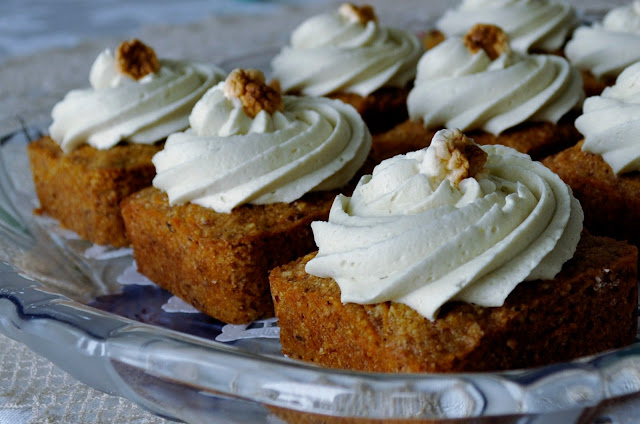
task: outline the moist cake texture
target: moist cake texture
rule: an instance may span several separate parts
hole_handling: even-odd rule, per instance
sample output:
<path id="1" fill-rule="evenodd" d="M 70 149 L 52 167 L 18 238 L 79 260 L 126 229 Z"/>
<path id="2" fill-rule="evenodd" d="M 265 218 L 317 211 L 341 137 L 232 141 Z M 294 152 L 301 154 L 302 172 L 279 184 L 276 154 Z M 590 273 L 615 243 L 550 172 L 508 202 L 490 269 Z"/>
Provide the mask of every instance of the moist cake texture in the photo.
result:
<path id="1" fill-rule="evenodd" d="M 39 213 L 45 213 L 59 220 L 61 225 L 78 233 L 82 238 L 102 245 L 127 246 L 129 242 L 120 212 L 120 202 L 127 196 L 150 185 L 156 172 L 150 158 L 161 149 L 161 143 L 153 145 L 138 145 L 120 144 L 108 150 L 99 150 L 88 145 L 84 145 L 67 154 L 63 153 L 59 146 L 50 137 L 46 136 L 29 144 L 27 149 L 36 190 L 40 203 Z"/>
<path id="2" fill-rule="evenodd" d="M 490 145 L 499 144 L 514 148 L 520 152 L 530 155 L 533 160 L 539 160 L 551 154 L 556 153 L 573 145 L 582 137 L 573 124 L 574 114 L 570 114 L 557 124 L 546 122 L 534 122 L 521 124 L 496 135 L 480 130 L 473 130 L 465 133 L 479 145 Z M 372 156 L 378 161 L 411 151 L 418 150 L 429 146 L 432 138 L 437 131 L 436 129 L 426 129 L 421 121 L 414 121 L 408 120 L 387 131 L 373 135 Z"/>
<path id="3" fill-rule="evenodd" d="M 502 307 L 483 307 L 461 302 L 452 302 L 445 305 L 436 321 L 430 321 L 405 305 L 393 302 L 365 305 L 341 303 L 339 287 L 332 279 L 312 276 L 305 272 L 305 264 L 314 257 L 314 253 L 271 271 L 270 280 L 276 313 L 280 324 L 282 351 L 287 356 L 329 367 L 378 372 L 456 372 L 501 370 L 539 366 L 564 361 L 630 344 L 636 335 L 637 283 L 637 248 L 608 238 L 583 234 L 574 258 L 567 262 L 558 276 L 552 280 L 522 283 L 511 293 Z"/>
<path id="4" fill-rule="evenodd" d="M 615 174 L 610 166 L 599 155 L 582 151 L 582 141 L 577 145 L 544 159 L 542 163 L 556 173 L 571 187 L 576 198 L 580 199 L 585 215 L 584 226 L 594 234 L 610 236 L 620 240 L 626 240 L 635 245 L 640 245 L 640 202 L 640 175 L 638 171 L 619 175 Z"/>
<path id="5" fill-rule="evenodd" d="M 268 283 L 269 270 L 307 253 L 314 248 L 310 225 L 311 221 L 326 219 L 335 193 L 327 192 L 309 194 L 295 202 L 264 205 L 244 205 L 236 208 L 232 214 L 221 213 L 190 203 L 178 206 L 169 206 L 166 194 L 151 186 L 127 198 L 122 205 L 122 211 L 133 247 L 138 270 L 156 283 L 208 315 L 227 323 L 245 323 L 274 315 Z"/>

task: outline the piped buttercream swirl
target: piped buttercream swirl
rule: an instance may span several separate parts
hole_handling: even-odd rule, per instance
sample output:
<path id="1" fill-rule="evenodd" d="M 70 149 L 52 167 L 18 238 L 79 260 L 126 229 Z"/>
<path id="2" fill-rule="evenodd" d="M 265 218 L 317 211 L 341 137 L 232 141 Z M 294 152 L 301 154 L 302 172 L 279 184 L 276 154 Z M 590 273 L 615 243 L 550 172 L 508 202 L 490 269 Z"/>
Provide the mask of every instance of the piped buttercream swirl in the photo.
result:
<path id="1" fill-rule="evenodd" d="M 575 11 L 571 6 L 553 1 L 539 0 L 463 0 L 457 8 L 448 10 L 436 23 L 436 28 L 449 37 L 462 35 L 473 25 L 477 23 L 487 23 L 499 26 L 507 33 L 511 41 L 511 45 L 514 50 L 525 53 L 531 50 L 547 52 L 554 52 L 561 49 L 571 32 L 579 24 Z"/>
<path id="2" fill-rule="evenodd" d="M 284 109 L 270 114 L 262 110 L 252 119 L 246 114 L 240 101 L 226 96 L 223 82 L 208 91 L 196 105 L 190 117 L 191 129 L 169 136 L 162 151 L 154 156 L 153 161 L 157 174 L 152 184 L 167 193 L 171 204 L 189 202 L 227 213 L 237 206 L 245 203 L 260 204 L 295 201 L 307 192 L 321 190 L 331 190 L 344 186 L 364 163 L 371 145 L 371 135 L 356 110 L 340 101 L 322 98 L 283 96 Z"/>
<path id="3" fill-rule="evenodd" d="M 500 306 L 512 290 L 523 280 L 551 279 L 559 272 L 564 262 L 573 256 L 582 228 L 582 209 L 568 187 L 559 177 L 539 163 L 510 148 L 498 145 L 480 147 L 488 154 L 483 172 L 458 182 L 451 179 L 450 140 L 461 135 L 458 131 L 442 130 L 436 134 L 429 148 L 388 159 L 375 168 L 372 175 L 362 178 L 351 198 L 339 195 L 334 202 L 328 222 L 313 222 L 312 227 L 319 252 L 306 266 L 307 272 L 313 275 L 332 278 L 340 285 L 342 301 L 364 304 L 392 301 L 406 304 L 427 318 L 434 319 L 443 304 L 451 300 L 460 300 L 484 306 Z"/>
<path id="4" fill-rule="evenodd" d="M 279 80 L 284 92 L 297 92 L 304 95 L 321 96 L 337 92 L 348 92 L 366 96 L 384 86 L 395 87 L 403 87 L 415 77 L 415 66 L 423 51 L 421 44 L 416 36 L 403 30 L 386 27 L 374 20 L 363 23 L 337 11 L 315 16 L 305 21 L 292 32 L 290 46 L 284 47 L 278 55 L 274 57 L 271 64 L 274 78 Z"/>
<path id="5" fill-rule="evenodd" d="M 574 33 L 571 40 L 567 44 L 565 53 L 570 62 L 580 69 L 589 71 L 596 77 L 602 79 L 614 79 L 626 67 L 640 60 L 640 1 L 637 0 L 628 5 L 612 9 L 604 17 L 602 23 L 595 23 L 590 26 L 580 26 Z"/>
<path id="6" fill-rule="evenodd" d="M 505 52 L 492 61 L 483 49 L 472 54 L 460 38 L 450 38 L 425 53 L 419 62 L 416 80 L 407 102 L 410 119 L 421 120 L 427 128 L 459 128 L 464 131 L 479 129 L 496 134 L 526 121 L 546 121 L 555 123 L 570 110 L 580 104 L 584 97 L 581 75 L 565 59 L 554 55 L 523 55 L 516 52 Z"/>
<path id="7" fill-rule="evenodd" d="M 188 117 L 194 105 L 208 89 L 224 78 L 224 72 L 213 66 L 165 59 L 160 60 L 160 68 L 157 72 L 149 74 L 139 80 L 135 80 L 119 70 L 113 53 L 107 49 L 98 55 L 91 68 L 90 77 L 91 88 L 74 90 L 68 93 L 62 101 L 56 104 L 52 111 L 53 122 L 49 129 L 52 139 L 56 141 L 64 152 L 69 152 L 81 145 L 86 143 L 98 149 L 107 149 L 122 141 L 144 144 L 150 144 L 165 138 L 171 133 L 185 129 L 188 125 Z"/>
<path id="8" fill-rule="evenodd" d="M 618 77 L 615 85 L 606 88 L 601 95 L 587 98 L 583 106 L 583 114 L 576 119 L 575 126 L 585 137 L 581 150 L 600 155 L 610 165 L 613 171 L 617 174 L 640 170 L 640 141 L 638 137 L 640 133 L 640 61 L 624 70 Z"/>

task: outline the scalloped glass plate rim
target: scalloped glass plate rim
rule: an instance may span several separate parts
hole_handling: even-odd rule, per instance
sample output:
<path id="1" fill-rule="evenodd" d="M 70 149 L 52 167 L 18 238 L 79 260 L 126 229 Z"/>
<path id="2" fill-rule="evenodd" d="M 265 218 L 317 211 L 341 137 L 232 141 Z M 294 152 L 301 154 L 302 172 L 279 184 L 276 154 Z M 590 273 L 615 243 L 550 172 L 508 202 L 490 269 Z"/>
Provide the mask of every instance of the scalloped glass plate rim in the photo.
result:
<path id="1" fill-rule="evenodd" d="M 438 374 L 397 374 L 367 373 L 323 368 L 282 358 L 253 354 L 225 344 L 138 322 L 89 307 L 52 292 L 38 282 L 21 276 L 18 271 L 0 268 L 0 330 L 6 335 L 26 344 L 81 380 L 97 389 L 127 397 L 159 415 L 170 416 L 157 405 L 150 405 L 130 393 L 122 393 L 116 381 L 112 384 L 87 377 L 80 369 L 63 365 L 55 355 L 43 348 L 40 343 L 63 343 L 74 347 L 77 355 L 90 357 L 89 363 L 109 368 L 112 360 L 132 366 L 148 374 L 199 390 L 228 395 L 279 407 L 314 413 L 335 415 L 339 411 L 316 407 L 301 407 L 300 401 L 307 396 L 294 396 L 294 391 L 304 387 L 309 390 L 326 388 L 359 393 L 364 385 L 384 393 L 397 390 L 407 397 L 412 391 L 428 393 L 452 391 L 450 396 L 472 396 L 477 406 L 463 414 L 446 418 L 462 418 L 561 412 L 561 408 L 544 407 L 545 394 L 536 400 L 536 392 L 548 384 L 560 385 L 570 392 L 572 386 L 584 386 L 585 381 L 595 382 L 602 390 L 567 405 L 567 409 L 596 406 L 602 400 L 639 392 L 640 344 L 569 362 L 534 369 L 486 373 Z M 228 361 L 244 369 L 244 375 L 231 375 L 231 381 L 220 382 L 212 374 Z M 632 379 L 624 378 L 627 390 L 607 390 L 606 384 L 631 371 Z M 174 372 L 177 367 L 189 368 L 190 359 L 193 368 L 181 377 Z M 277 391 L 279 387 L 279 398 L 266 390 Z M 290 395 L 290 401 L 282 402 L 283 395 Z M 359 416 L 374 418 L 394 418 L 364 415 Z"/>

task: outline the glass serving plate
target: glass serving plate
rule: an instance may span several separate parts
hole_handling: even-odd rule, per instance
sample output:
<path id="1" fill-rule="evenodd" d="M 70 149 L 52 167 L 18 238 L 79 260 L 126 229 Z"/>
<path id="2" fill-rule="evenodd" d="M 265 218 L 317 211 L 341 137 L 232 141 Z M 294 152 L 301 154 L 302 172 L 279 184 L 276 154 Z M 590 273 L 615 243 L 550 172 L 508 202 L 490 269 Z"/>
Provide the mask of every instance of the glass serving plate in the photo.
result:
<path id="1" fill-rule="evenodd" d="M 158 415 L 187 422 L 252 423 L 424 423 L 439 420 L 454 422 L 572 423 L 577 422 L 615 423 L 635 412 L 623 405 L 640 400 L 640 341 L 625 348 L 569 362 L 535 369 L 490 373 L 442 374 L 383 374 L 332 370 L 291 360 L 281 355 L 274 319 L 243 326 L 229 326 L 187 309 L 167 307 L 170 295 L 147 281 L 125 286 L 120 282 L 138 278 L 132 270 L 132 257 L 129 249 L 109 249 L 80 240 L 73 233 L 59 228 L 54 220 L 32 214 L 37 203 L 25 150 L 27 142 L 39 137 L 46 125 L 34 125 L 0 138 L 0 331 L 37 352 L 88 385 L 108 393 L 125 397 Z M 237 58 L 232 63 L 246 66 Z"/>

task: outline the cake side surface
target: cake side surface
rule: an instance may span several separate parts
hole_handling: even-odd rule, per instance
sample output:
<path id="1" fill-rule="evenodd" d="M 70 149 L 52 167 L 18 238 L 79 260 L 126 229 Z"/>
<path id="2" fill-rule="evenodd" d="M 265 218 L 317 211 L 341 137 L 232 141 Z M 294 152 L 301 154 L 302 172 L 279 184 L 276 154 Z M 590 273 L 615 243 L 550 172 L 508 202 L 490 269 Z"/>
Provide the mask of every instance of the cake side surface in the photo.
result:
<path id="1" fill-rule="evenodd" d="M 313 254 L 271 271 L 270 282 L 277 317 L 280 321 L 282 352 L 290 357 L 330 367 L 381 372 L 445 372 L 484 371 L 538 366 L 571 359 L 632 343 L 636 331 L 637 285 L 637 251 L 635 247 L 607 238 L 583 234 L 575 256 L 553 280 L 522 283 L 511 293 L 502 307 L 487 308 L 460 302 L 446 304 L 435 321 L 431 322 L 403 304 L 388 302 L 370 305 L 342 304 L 338 287 L 333 280 L 309 275 L 303 269 Z"/>
<path id="2" fill-rule="evenodd" d="M 582 75 L 585 93 L 585 97 L 588 97 L 600 95 L 607 86 L 613 85 L 614 81 L 611 78 L 603 80 L 596 77 L 588 70 L 581 70 L 581 75 Z"/>
<path id="3" fill-rule="evenodd" d="M 575 128 L 572 121 L 576 116 L 569 114 L 557 124 L 546 122 L 528 122 L 507 130 L 497 136 L 479 129 L 465 133 L 479 145 L 493 145 L 498 144 L 508 146 L 531 156 L 533 160 L 538 160 L 572 146 L 580 139 L 581 135 Z M 425 128 L 421 121 L 413 121 L 407 120 L 388 131 L 373 135 L 372 155 L 379 161 L 401 154 L 428 147 L 437 130 Z"/>
<path id="4" fill-rule="evenodd" d="M 450 419 L 426 418 L 376 418 L 354 417 L 343 417 L 304 412 L 272 406 L 268 406 L 268 409 L 279 418 L 289 424 L 444 424 L 516 424 L 522 421 L 522 416 L 511 415 L 471 418 L 454 418 Z M 438 410 L 442 408 L 438 405 L 425 405 L 422 413 L 426 415 L 427 411 L 433 409 Z"/>
<path id="5" fill-rule="evenodd" d="M 572 189 L 575 197 L 579 199 L 583 207 L 585 215 L 584 226 L 594 234 L 605 235 L 622 240 L 627 240 L 636 245 L 640 245 L 640 217 L 638 213 L 640 209 L 640 174 L 637 172 L 615 175 L 610 166 L 598 155 L 582 151 L 582 141 L 577 145 L 544 159 L 542 163 L 560 176 Z"/>
<path id="6" fill-rule="evenodd" d="M 27 150 L 36 190 L 40 203 L 39 212 L 45 213 L 59 220 L 61 225 L 76 232 L 83 238 L 98 244 L 118 246 L 127 246 L 129 241 L 126 235 L 119 204 L 127 196 L 150 185 L 156 172 L 150 158 L 162 147 L 158 144 L 154 145 L 136 145 L 122 144 L 108 150 L 97 150 L 87 144 L 65 155 L 59 147 L 50 137 L 46 136 L 29 144 Z"/>
<path id="7" fill-rule="evenodd" d="M 369 129 L 373 133 L 379 133 L 390 129 L 409 118 L 406 103 L 407 97 L 410 90 L 410 86 L 402 88 L 392 87 L 383 87 L 366 96 L 362 96 L 356 93 L 342 92 L 337 92 L 328 97 L 338 99 L 353 106 L 362 117 Z"/>
<path id="8" fill-rule="evenodd" d="M 274 315 L 268 282 L 268 270 L 308 253 L 314 246 L 310 223 L 315 220 L 326 219 L 335 193 L 327 192 L 310 194 L 290 204 L 246 205 L 237 208 L 230 214 L 221 213 L 189 203 L 177 206 L 170 206 L 164 193 L 157 189 L 150 187 L 127 198 L 122 205 L 127 231 L 134 248 L 134 255 L 139 271 L 156 283 L 212 317 L 228 323 L 243 323 Z"/>

